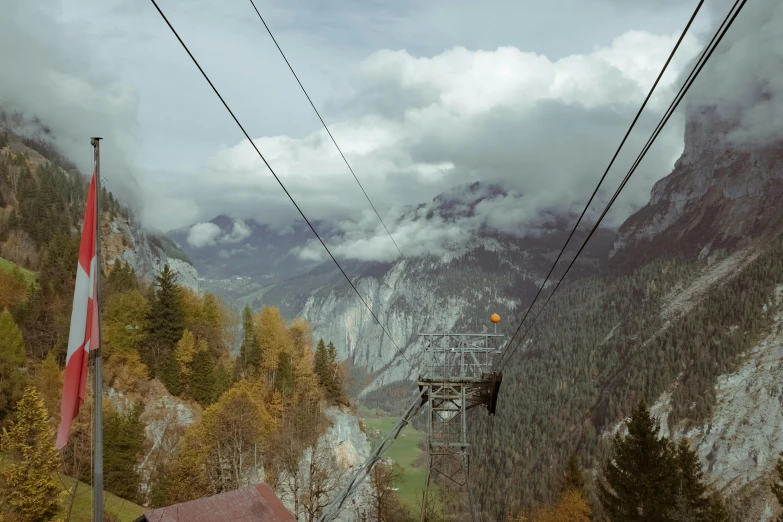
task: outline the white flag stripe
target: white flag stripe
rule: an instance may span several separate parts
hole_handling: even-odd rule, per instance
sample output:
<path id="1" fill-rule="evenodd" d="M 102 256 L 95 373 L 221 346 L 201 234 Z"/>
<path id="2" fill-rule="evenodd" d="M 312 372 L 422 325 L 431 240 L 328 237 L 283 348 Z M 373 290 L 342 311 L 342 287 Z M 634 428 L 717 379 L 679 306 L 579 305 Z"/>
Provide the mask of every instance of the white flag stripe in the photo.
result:
<path id="1" fill-rule="evenodd" d="M 86 325 L 87 319 L 89 300 L 91 293 L 91 278 L 77 262 L 77 274 L 75 286 L 73 308 L 71 317 L 70 328 L 66 361 L 66 366 L 71 356 L 84 344 L 85 340 L 86 329 L 77 327 L 77 325 Z"/>

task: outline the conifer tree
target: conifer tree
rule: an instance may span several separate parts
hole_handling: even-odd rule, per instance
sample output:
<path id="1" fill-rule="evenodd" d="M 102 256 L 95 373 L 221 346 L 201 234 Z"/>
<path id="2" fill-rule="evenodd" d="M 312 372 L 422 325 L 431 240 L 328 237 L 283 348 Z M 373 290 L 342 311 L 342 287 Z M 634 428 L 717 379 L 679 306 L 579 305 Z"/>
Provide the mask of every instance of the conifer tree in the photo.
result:
<path id="1" fill-rule="evenodd" d="M 262 356 L 260 345 L 256 336 L 256 331 L 252 313 L 249 305 L 246 305 L 243 311 L 243 341 L 240 350 L 240 355 L 237 367 L 239 374 L 255 374 L 260 370 Z"/>
<path id="2" fill-rule="evenodd" d="M 232 378 L 231 373 L 224 363 L 220 363 L 215 371 L 215 383 L 213 389 L 213 396 L 210 403 L 216 403 L 222 396 L 226 392 L 232 387 Z"/>
<path id="3" fill-rule="evenodd" d="M 191 397 L 205 407 L 213 403 L 215 399 L 216 378 L 211 356 L 207 349 L 201 349 L 194 355 L 191 366 L 192 370 L 190 378 L 190 393 Z"/>
<path id="4" fill-rule="evenodd" d="M 264 307 L 256 319 L 256 332 L 257 338 L 261 351 L 261 365 L 264 371 L 264 377 L 267 383 L 274 384 L 279 354 L 283 350 L 290 349 L 290 340 L 286 323 L 278 308 L 274 307 Z"/>
<path id="5" fill-rule="evenodd" d="M 336 358 L 336 349 L 332 342 L 330 341 L 327 346 L 327 362 L 328 374 L 326 387 L 327 395 L 330 399 L 337 402 L 341 400 L 343 396 L 342 383 Z"/>
<path id="6" fill-rule="evenodd" d="M 292 396 L 294 391 L 294 369 L 292 363 L 290 354 L 285 351 L 281 351 L 278 357 L 278 368 L 275 375 L 275 389 L 281 393 L 283 397 L 287 398 Z"/>
<path id="7" fill-rule="evenodd" d="M 776 464 L 775 469 L 776 476 L 771 486 L 771 489 L 781 509 L 780 514 L 776 517 L 776 522 L 783 522 L 783 453 L 782 451 Z"/>
<path id="8" fill-rule="evenodd" d="M 20 399 L 25 381 L 25 375 L 24 368 L 26 364 L 23 338 L 10 313 L 5 310 L 0 313 L 0 422 L 8 415 L 16 402 Z"/>
<path id="9" fill-rule="evenodd" d="M 144 409 L 142 402 L 137 402 L 124 414 L 110 408 L 106 413 L 104 423 L 104 469 L 107 490 L 123 498 L 134 501 L 139 497 L 140 475 L 137 469 L 137 464 L 139 456 L 142 451 L 145 438 L 144 430 L 146 425 L 140 420 Z"/>
<path id="10" fill-rule="evenodd" d="M 329 358 L 324 340 L 320 339 L 317 345 L 314 361 L 314 372 L 316 375 L 321 386 L 325 389 L 328 389 L 330 372 L 329 369 Z"/>
<path id="11" fill-rule="evenodd" d="M 138 289 L 138 283 L 135 270 L 126 262 L 118 261 L 112 268 L 105 280 L 104 291 L 104 299 L 108 299 L 108 296 L 115 293 L 123 293 Z"/>
<path id="12" fill-rule="evenodd" d="M 608 516 L 613 522 L 640 521 L 664 521 L 671 520 L 672 511 L 676 501 L 678 472 L 674 452 L 666 438 L 658 436 L 658 425 L 651 415 L 644 402 L 640 401 L 637 407 L 631 414 L 626 438 L 615 435 L 613 446 L 613 458 L 606 463 L 604 470 L 604 480 L 599 481 L 599 498 Z"/>
<path id="13" fill-rule="evenodd" d="M 564 481 L 561 489 L 563 492 L 571 490 L 576 490 L 584 493 L 584 477 L 582 469 L 578 459 L 575 453 L 571 452 L 566 464 Z"/>
<path id="14" fill-rule="evenodd" d="M 686 441 L 681 440 L 677 447 L 676 454 L 678 470 L 678 495 L 684 500 L 681 503 L 687 512 L 692 514 L 697 517 L 705 513 L 709 503 L 709 499 L 706 486 L 701 481 L 703 474 L 700 469 L 700 467 L 696 453 L 690 449 Z"/>
<path id="15" fill-rule="evenodd" d="M 54 445 L 54 431 L 42 399 L 33 386 L 27 386 L 16 408 L 16 419 L 7 430 L 3 429 L 0 439 L 0 449 L 5 455 L 5 464 L 2 472 L 7 503 L 13 512 L 21 516 L 23 520 L 31 522 L 41 522 L 51 520 L 60 508 L 59 489 L 55 481 L 55 475 L 60 463 L 60 456 Z"/>
<path id="16" fill-rule="evenodd" d="M 160 343 L 160 355 L 164 356 L 170 352 L 183 335 L 184 325 L 184 313 L 179 292 L 176 283 L 176 274 L 170 270 L 169 266 L 165 265 L 162 271 L 156 278 L 156 289 L 154 297 L 150 303 L 149 328 L 149 336 L 151 341 Z"/>
<path id="17" fill-rule="evenodd" d="M 182 378 L 179 365 L 174 351 L 170 351 L 167 355 L 164 356 L 160 366 L 159 376 L 166 388 L 172 395 L 179 396 L 182 392 Z"/>
<path id="18" fill-rule="evenodd" d="M 691 449 L 684 439 L 676 447 L 676 460 L 678 471 L 676 506 L 673 515 L 673 520 L 680 522 L 691 520 L 698 522 L 725 522 L 729 521 L 729 515 L 719 494 L 711 490 L 703 481 L 703 475 L 697 454 Z"/>

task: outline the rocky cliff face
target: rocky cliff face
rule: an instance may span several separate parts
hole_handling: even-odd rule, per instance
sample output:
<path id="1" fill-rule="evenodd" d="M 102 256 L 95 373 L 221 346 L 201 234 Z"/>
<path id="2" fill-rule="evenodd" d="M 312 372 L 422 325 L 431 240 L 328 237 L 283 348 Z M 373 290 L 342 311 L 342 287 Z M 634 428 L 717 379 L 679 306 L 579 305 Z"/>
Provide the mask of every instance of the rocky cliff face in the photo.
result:
<path id="1" fill-rule="evenodd" d="M 696 256 L 709 259 L 745 245 L 751 240 L 783 229 L 783 214 L 780 200 L 783 195 L 783 143 L 776 142 L 759 145 L 731 140 L 730 136 L 737 124 L 721 117 L 716 108 L 690 108 L 686 126 L 684 150 L 672 173 L 658 182 L 652 190 L 650 202 L 621 226 L 613 253 L 623 251 L 636 260 L 667 253 Z"/>
<path id="2" fill-rule="evenodd" d="M 367 304 L 387 329 L 388 337 L 341 275 L 326 264 L 318 268 L 329 275 L 318 274 L 314 271 L 290 279 L 265 293 L 256 304 L 277 305 L 290 317 L 301 316 L 313 324 L 315 336 L 334 341 L 340 359 L 352 359 L 353 363 L 378 375 L 365 392 L 371 391 L 383 385 L 416 377 L 420 363 L 421 347 L 416 334 L 427 332 L 482 332 L 491 327 L 488 317 L 495 312 L 510 321 L 501 325 L 503 331 L 514 328 L 521 309 L 529 303 L 566 236 L 563 228 L 538 237 L 518 238 L 486 235 L 477 237 L 466 247 L 451 258 L 409 258 L 390 264 L 363 264 L 348 273 Z"/>
<path id="3" fill-rule="evenodd" d="M 113 407 L 121 413 L 127 412 L 136 401 L 143 400 L 144 408 L 141 418 L 145 425 L 145 438 L 144 453 L 138 468 L 141 474 L 141 491 L 147 496 L 150 492 L 150 481 L 155 459 L 171 459 L 177 452 L 177 442 L 191 424 L 200 420 L 202 409 L 197 403 L 186 401 L 171 395 L 160 381 L 155 379 L 150 381 L 141 381 L 138 389 L 131 393 L 126 393 L 110 387 L 106 392 L 106 397 Z"/>
<path id="4" fill-rule="evenodd" d="M 331 501 L 350 478 L 352 474 L 369 456 L 371 449 L 365 433 L 361 430 L 357 418 L 350 412 L 337 407 L 330 407 L 324 412 L 332 424 L 320 438 L 317 445 L 328 449 L 332 454 L 342 476 L 338 489 L 329 492 L 329 501 Z M 303 480 L 307 481 L 309 476 L 307 470 L 313 456 L 313 449 L 308 447 L 299 464 Z M 366 479 L 353 498 L 358 503 L 366 502 L 372 491 L 372 486 Z M 282 486 L 276 493 L 290 512 L 294 513 L 294 500 L 289 492 Z M 339 522 L 360 522 L 354 512 L 349 507 L 344 509 L 335 519 Z M 304 514 L 300 514 L 299 520 L 304 520 Z M 306 489 L 307 485 L 299 485 Z"/>
<path id="5" fill-rule="evenodd" d="M 695 424 L 686 418 L 672 427 L 669 422 L 669 415 L 672 409 L 672 392 L 679 384 L 675 381 L 649 409 L 660 424 L 660 434 L 675 440 L 687 439 L 699 456 L 706 479 L 726 498 L 740 498 L 744 511 L 741 520 L 768 521 L 780 510 L 768 486 L 773 479 L 775 465 L 783 450 L 783 317 L 780 306 L 783 301 L 783 283 L 776 287 L 774 304 L 763 311 L 774 314 L 769 330 L 745 356 L 745 360 L 735 371 L 719 377 L 715 389 L 717 403 L 711 415 L 704 423 Z M 721 267 L 716 267 L 674 296 L 672 301 L 695 298 L 694 287 L 699 287 L 711 272 L 721 272 Z M 625 423 L 618 423 L 604 433 L 605 438 L 625 431 Z M 713 278 L 710 284 L 715 285 L 722 282 Z M 737 326 L 725 325 L 729 331 Z M 702 294 L 708 288 L 700 288 Z M 732 275 L 723 273 L 724 277 Z"/>
<path id="6" fill-rule="evenodd" d="M 199 291 L 198 273 L 194 266 L 184 260 L 169 256 L 165 250 L 155 242 L 143 228 L 136 217 L 132 213 L 129 218 L 118 216 L 110 220 L 103 219 L 102 228 L 102 250 L 106 264 L 110 265 L 118 261 L 129 263 L 136 271 L 138 275 L 148 283 L 153 281 L 155 276 L 162 270 L 164 265 L 168 264 L 177 275 L 178 283 L 195 291 Z"/>
<path id="7" fill-rule="evenodd" d="M 454 188 L 426 203 L 410 207 L 401 218 L 437 238 L 439 229 L 473 226 L 460 240 L 436 244 L 438 255 L 412 256 L 390 262 L 341 260 L 342 265 L 363 298 L 391 335 L 387 336 L 331 261 L 305 263 L 297 257 L 295 248 L 313 237 L 311 232 L 301 227 L 280 234 L 249 220 L 245 222 L 220 216 L 207 223 L 168 233 L 206 275 L 203 285 L 234 302 L 249 303 L 252 307 L 277 306 L 286 318 L 303 317 L 313 324 L 315 337 L 334 342 L 340 360 L 349 359 L 378 377 L 368 390 L 415 376 L 420 350 L 417 340 L 418 332 L 449 331 L 486 331 L 492 313 L 517 320 L 519 309 L 530 301 L 562 245 L 576 216 L 546 215 L 538 226 L 522 234 L 500 233 L 474 223 L 480 219 L 479 207 L 495 201 L 514 199 L 497 186 L 475 183 Z M 609 253 L 615 233 L 603 230 L 596 234 L 572 271 L 574 275 L 588 271 Z M 326 238 L 329 244 L 342 241 L 340 236 Z M 502 321 L 501 328 L 517 326 Z"/>

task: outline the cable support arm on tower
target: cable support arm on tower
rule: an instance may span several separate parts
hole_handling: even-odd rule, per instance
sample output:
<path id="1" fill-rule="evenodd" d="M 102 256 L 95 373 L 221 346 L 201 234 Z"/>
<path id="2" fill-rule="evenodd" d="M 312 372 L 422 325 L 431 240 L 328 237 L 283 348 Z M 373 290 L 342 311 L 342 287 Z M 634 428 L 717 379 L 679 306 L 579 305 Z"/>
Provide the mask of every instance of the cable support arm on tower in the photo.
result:
<path id="1" fill-rule="evenodd" d="M 397 438 L 400 433 L 426 404 L 426 398 L 429 391 L 429 387 L 423 387 L 418 395 L 411 403 L 403 415 L 365 462 L 354 474 L 341 491 L 325 509 L 318 522 L 330 522 L 334 520 L 350 499 L 354 495 L 373 468 Z"/>

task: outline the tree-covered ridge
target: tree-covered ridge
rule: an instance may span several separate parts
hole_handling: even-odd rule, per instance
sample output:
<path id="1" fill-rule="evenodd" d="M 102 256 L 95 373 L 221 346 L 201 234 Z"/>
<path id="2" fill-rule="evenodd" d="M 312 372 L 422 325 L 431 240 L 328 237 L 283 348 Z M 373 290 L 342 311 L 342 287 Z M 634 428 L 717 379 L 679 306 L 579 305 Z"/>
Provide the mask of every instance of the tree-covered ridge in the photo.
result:
<path id="1" fill-rule="evenodd" d="M 275 308 L 266 308 L 255 314 L 246 308 L 243 328 L 236 312 L 212 294 L 200 295 L 176 284 L 176 278 L 167 265 L 153 284 L 146 288 L 127 264 L 117 264 L 104 280 L 102 309 L 104 386 L 137 400 L 116 410 L 112 400 L 105 400 L 104 425 L 104 466 L 106 490 L 129 500 L 152 505 L 166 505 L 240 487 L 261 479 L 258 471 L 263 468 L 274 486 L 300 472 L 298 461 L 329 425 L 323 409 L 330 404 L 347 404 L 343 388 L 344 370 L 337 364 L 334 344 L 321 341 L 316 351 L 309 324 L 301 320 L 286 322 Z M 58 424 L 62 373 L 57 349 L 49 349 L 43 362 L 36 355 L 36 343 L 26 338 L 9 311 L 0 312 L 0 381 L 9 387 L 1 396 L 7 401 L 0 405 L 0 421 L 16 422 L 21 394 L 14 394 L 28 383 L 38 390 L 50 429 Z M 171 394 L 196 408 L 205 407 L 200 420 L 151 452 L 145 439 L 144 394 L 153 378 L 160 379 Z M 70 440 L 55 468 L 79 480 L 90 482 L 91 392 L 88 385 L 88 397 L 73 426 Z M 325 448 L 317 472 L 336 481 L 343 474 Z M 302 506 L 317 517 L 331 489 L 316 499 L 302 498 Z M 256 353 L 252 358 L 233 357 L 231 348 L 242 340 L 243 351 Z M 14 308 L 21 319 L 32 297 L 27 295 Z M 66 509 L 76 496 L 75 490 L 57 506 Z M 143 457 L 151 462 L 142 474 L 139 468 Z M 8 504 L 0 508 L 12 515 L 16 508 Z M 147 474 L 147 488 L 141 488 Z"/>
<path id="2" fill-rule="evenodd" d="M 778 239 L 733 278 L 715 285 L 688 312 L 666 324 L 660 312 L 673 289 L 685 285 L 699 272 L 696 264 L 669 259 L 654 262 L 628 275 L 593 277 L 573 282 L 558 292 L 532 332 L 529 343 L 519 351 L 505 372 L 499 407 L 489 444 L 480 444 L 474 459 L 475 482 L 482 505 L 497 509 L 498 516 L 515 509 L 553 500 L 557 478 L 552 469 L 560 469 L 573 448 L 593 470 L 601 467 L 608 450 L 600 434 L 625 418 L 641 398 L 652 404 L 675 382 L 669 425 L 673 427 L 682 421 L 697 422 L 707 419 L 715 402 L 714 387 L 718 376 L 736 369 L 744 352 L 753 346 L 771 321 L 777 308 L 773 289 L 783 281 L 783 244 Z M 485 416 L 476 415 L 474 438 L 488 438 L 489 428 Z"/>
<path id="3" fill-rule="evenodd" d="M 80 229 L 89 181 L 70 165 L 62 166 L 53 146 L 46 141 L 15 136 L 6 132 L 0 138 L 0 250 L 5 258 L 30 269 L 36 269 L 37 252 L 44 248 L 59 234 L 69 234 Z M 103 187 L 101 195 L 101 210 L 111 217 L 128 215 L 128 210 L 120 205 L 112 193 Z"/>

